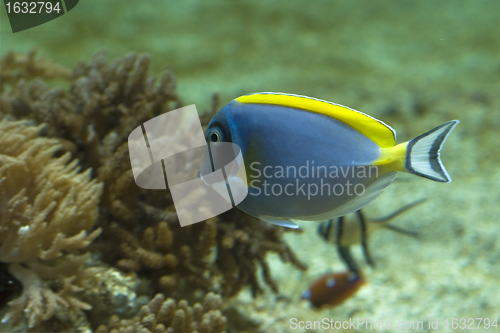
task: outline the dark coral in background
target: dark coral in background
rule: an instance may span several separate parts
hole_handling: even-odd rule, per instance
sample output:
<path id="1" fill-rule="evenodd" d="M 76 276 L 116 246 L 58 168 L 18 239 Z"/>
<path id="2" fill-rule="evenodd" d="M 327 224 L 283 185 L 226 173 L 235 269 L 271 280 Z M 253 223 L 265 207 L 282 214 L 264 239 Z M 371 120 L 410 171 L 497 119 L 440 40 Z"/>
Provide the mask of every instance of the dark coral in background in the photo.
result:
<path id="1" fill-rule="evenodd" d="M 144 297 L 159 293 L 155 299 L 172 298 L 166 301 L 174 307 L 168 311 L 175 311 L 175 300 L 187 299 L 197 301 L 201 296 L 213 292 L 222 295 L 222 299 L 212 310 L 223 307 L 222 301 L 237 294 L 242 288 L 249 286 L 254 296 L 263 291 L 258 276 L 260 270 L 265 283 L 276 293 L 279 288 L 272 278 L 272 273 L 265 260 L 266 252 L 277 252 L 284 262 L 290 262 L 303 271 L 306 267 L 296 257 L 282 238 L 283 228 L 266 224 L 235 209 L 204 222 L 181 228 L 169 193 L 144 190 L 136 186 L 131 170 L 127 142 L 128 136 L 133 129 L 155 116 L 181 106 L 182 102 L 175 90 L 175 78 L 168 67 L 159 80 L 149 75 L 150 56 L 143 54 L 131 54 L 107 63 L 103 52 L 97 52 L 89 62 L 81 62 L 71 71 L 35 58 L 35 51 L 27 56 L 9 53 L 1 61 L 1 117 L 4 121 L 29 120 L 22 126 L 43 125 L 42 135 L 54 139 L 60 148 L 54 157 L 70 152 L 84 169 L 91 168 L 93 178 L 104 186 L 98 207 L 99 215 L 97 225 L 103 232 L 87 249 L 93 254 L 91 266 L 102 267 L 113 266 L 125 273 L 131 273 L 150 287 L 143 288 Z M 177 319 L 155 322 L 149 326 L 144 322 L 148 305 L 144 305 L 136 322 L 121 321 L 119 325 L 115 315 L 108 326 L 101 326 L 100 330 L 115 329 L 128 325 L 136 330 L 160 325 L 159 332 L 169 324 L 185 327 L 171 332 L 193 331 L 201 320 L 206 327 L 213 325 L 213 329 L 206 332 L 225 331 L 225 318 L 217 311 L 215 320 L 201 319 L 202 312 L 191 310 L 185 301 L 178 301 L 185 314 L 175 313 L 175 318 L 183 316 L 185 324 L 173 324 Z M 201 117 L 204 126 L 217 109 L 217 97 L 215 94 L 210 112 Z M 88 320 L 94 329 L 104 321 L 90 312 Z M 32 322 L 32 329 L 40 329 L 42 318 Z M 50 329 L 50 318 L 44 318 L 43 328 Z M 0 245 L 6 241 L 0 238 Z"/>

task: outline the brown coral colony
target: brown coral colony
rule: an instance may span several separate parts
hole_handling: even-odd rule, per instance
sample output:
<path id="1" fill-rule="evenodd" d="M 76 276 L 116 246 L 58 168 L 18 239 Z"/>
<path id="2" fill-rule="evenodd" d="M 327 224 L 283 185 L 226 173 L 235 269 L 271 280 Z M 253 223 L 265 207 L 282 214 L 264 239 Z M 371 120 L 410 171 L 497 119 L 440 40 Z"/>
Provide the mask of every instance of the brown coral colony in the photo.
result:
<path id="1" fill-rule="evenodd" d="M 71 71 L 35 58 L 35 51 L 26 56 L 9 52 L 1 59 L 0 140 L 0 261 L 24 288 L 8 303 L 9 309 L 2 321 L 15 325 L 24 321 L 30 330 L 54 329 L 55 323 L 66 320 L 58 317 L 58 308 L 82 314 L 91 307 L 81 296 L 93 273 L 111 267 L 143 281 L 149 286 L 141 292 L 151 300 L 131 319 L 120 319 L 115 313 L 105 326 L 89 312 L 83 316 L 92 328 L 100 332 L 222 332 L 226 330 L 226 319 L 221 311 L 225 299 L 234 295 L 248 285 L 255 296 L 263 290 L 256 275 L 262 272 L 265 283 L 274 291 L 279 291 L 265 258 L 267 252 L 277 252 L 283 261 L 290 262 L 300 269 L 305 269 L 282 238 L 283 229 L 263 223 L 237 210 L 233 210 L 211 220 L 181 228 L 169 193 L 141 189 L 134 183 L 126 139 L 134 128 L 153 117 L 181 106 L 182 102 L 175 90 L 175 78 L 167 67 L 159 81 L 149 74 L 150 56 L 131 54 L 108 63 L 103 52 L 97 52 L 89 62 L 81 62 Z M 69 88 L 51 88 L 53 78 L 69 81 Z M 191 306 L 183 298 L 202 301 Z"/>

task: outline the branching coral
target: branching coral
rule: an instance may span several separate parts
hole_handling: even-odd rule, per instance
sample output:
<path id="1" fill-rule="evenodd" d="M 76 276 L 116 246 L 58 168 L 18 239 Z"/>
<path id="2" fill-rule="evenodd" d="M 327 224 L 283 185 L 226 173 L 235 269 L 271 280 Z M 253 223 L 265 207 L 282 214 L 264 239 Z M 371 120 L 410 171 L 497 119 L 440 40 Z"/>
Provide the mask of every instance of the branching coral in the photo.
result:
<path id="1" fill-rule="evenodd" d="M 118 260 L 117 266 L 127 271 L 139 271 L 143 269 L 156 280 L 159 289 L 171 296 L 177 296 L 183 287 L 209 289 L 217 288 L 224 296 L 234 296 L 244 287 L 250 284 L 254 296 L 263 291 L 257 280 L 258 266 L 261 268 L 264 280 L 275 293 L 279 288 L 272 278 L 270 270 L 265 257 L 268 252 L 278 253 L 284 262 L 290 262 L 300 269 L 305 270 L 306 266 L 298 260 L 291 249 L 282 239 L 283 229 L 270 225 L 236 210 L 233 210 L 216 218 L 190 226 L 181 228 L 176 220 L 170 223 L 163 221 L 152 227 L 146 228 L 140 237 L 136 237 L 114 222 L 108 232 L 119 241 L 122 259 Z"/>
<path id="2" fill-rule="evenodd" d="M 89 180 L 90 169 L 80 174 L 77 160 L 68 163 L 71 155 L 67 153 L 58 158 L 53 158 L 53 154 L 60 150 L 61 146 L 57 140 L 37 137 L 42 127 L 27 126 L 22 122 L 14 122 L 2 121 L 0 125 L 0 202 L 2 214 L 0 218 L 0 262 L 24 262 L 35 258 L 52 259 L 60 257 L 63 251 L 71 252 L 86 246 L 100 234 L 99 229 L 87 235 L 87 230 L 91 229 L 95 223 L 98 213 L 97 206 L 103 185 Z"/>
<path id="3" fill-rule="evenodd" d="M 90 61 L 78 64 L 68 76 L 56 66 L 52 67 L 35 59 L 32 52 L 28 58 L 11 53 L 2 60 L 2 73 L 9 79 L 1 83 L 0 118 L 26 119 L 37 124 L 48 124 L 43 129 L 44 134 L 58 139 L 36 138 L 41 129 L 15 123 L 16 129 L 26 128 L 20 137 L 31 140 L 23 149 L 11 143 L 13 152 L 27 152 L 23 155 L 45 159 L 38 166 L 38 172 L 33 173 L 34 166 L 11 152 L 1 162 L 9 176 L 0 184 L 1 198 L 10 198 L 0 202 L 0 212 L 9 211 L 8 221 L 17 219 L 16 229 L 0 230 L 0 236 L 9 232 L 22 242 L 9 239 L 4 256 L 11 262 L 37 260 L 55 260 L 64 253 L 75 251 L 92 242 L 88 248 L 99 255 L 102 260 L 125 271 L 132 271 L 150 280 L 153 291 L 178 299 L 195 297 L 195 291 L 216 291 L 226 298 L 235 295 L 246 286 L 251 286 L 254 296 L 262 291 L 257 275 L 262 272 L 264 281 L 276 292 L 278 288 L 265 258 L 268 252 L 277 252 L 284 261 L 290 262 L 300 269 L 305 269 L 282 238 L 283 228 L 266 224 L 235 209 L 207 221 L 180 228 L 170 191 L 141 190 L 135 183 L 131 168 L 127 139 L 131 131 L 151 118 L 180 106 L 182 102 L 175 91 L 175 79 L 168 67 L 158 81 L 149 74 L 149 55 L 130 54 L 123 58 L 107 62 L 103 52 L 97 52 Z M 92 175 L 105 186 L 99 203 L 100 185 L 89 181 L 91 171 L 78 174 L 76 162 L 69 162 L 69 154 L 52 158 L 60 150 L 69 151 L 80 160 L 80 166 L 93 168 Z M 52 221 L 60 236 L 45 237 L 41 245 L 26 242 L 34 231 L 41 235 L 49 229 L 53 236 Z M 46 81 L 52 77 L 67 78 L 69 89 L 51 88 Z M 201 116 L 205 126 L 217 108 L 218 98 L 215 94 L 211 112 Z M 50 140 L 55 148 L 43 148 L 40 140 Z M 54 173 L 48 169 L 65 174 L 67 178 L 49 178 Z M 35 322 L 48 316 L 48 311 L 37 313 Z M 100 228 L 89 234 L 96 217 Z M 82 280 L 77 277 L 71 284 L 79 287 Z M 16 173 L 7 165 L 18 165 Z M 66 225 L 65 220 L 72 221 L 73 229 Z M 46 196 L 37 196 L 41 191 L 48 191 Z M 64 280 L 70 276 L 60 276 L 60 286 Z M 13 182 L 20 186 L 13 192 Z M 102 229 L 102 235 L 92 243 Z M 57 181 L 57 185 L 50 185 L 52 180 Z M 19 248 L 19 253 L 10 249 Z"/>
<path id="4" fill-rule="evenodd" d="M 60 138 L 79 159 L 82 166 L 102 169 L 97 172 L 100 181 L 106 182 L 104 200 L 108 201 L 113 215 L 134 220 L 140 215 L 133 200 L 128 199 L 128 194 L 123 192 L 124 179 L 132 179 L 127 144 L 127 139 L 130 132 L 140 124 L 161 113 L 170 110 L 169 103 L 173 107 L 180 106 L 181 102 L 175 91 L 175 79 L 170 71 L 166 70 L 157 84 L 156 79 L 148 74 L 150 58 L 147 54 L 140 55 L 133 53 L 123 58 L 106 63 L 104 52 L 97 52 L 91 61 L 78 63 L 70 74 L 71 84 L 69 90 L 58 88 L 51 89 L 41 78 L 50 78 L 60 73 L 42 61 L 35 61 L 33 52 L 28 58 L 9 52 L 2 61 L 2 69 L 8 79 L 2 82 L 1 110 L 0 114 L 8 114 L 16 118 L 33 119 L 37 124 L 46 123 L 46 135 Z M 42 68 L 47 70 L 24 70 L 24 68 Z M 20 71 L 22 75 L 7 74 Z M 134 192 L 135 187 L 129 186 L 130 192 Z M 19 63 L 29 63 L 25 66 L 18 66 Z"/>
<path id="5" fill-rule="evenodd" d="M 88 309 L 88 305 L 71 296 L 81 290 L 74 282 L 78 275 L 82 277 L 81 268 L 86 260 L 85 256 L 73 257 L 65 263 L 62 256 L 69 253 L 75 253 L 89 244 L 100 234 L 101 229 L 91 231 L 97 219 L 98 211 L 97 207 L 102 189 L 102 185 L 90 180 L 89 171 L 80 174 L 77 160 L 70 162 L 70 154 L 66 153 L 56 159 L 53 155 L 61 150 L 62 146 L 56 139 L 37 137 L 43 126 L 28 126 L 24 121 L 13 122 L 4 120 L 0 124 L 0 262 L 13 263 L 9 268 L 10 273 L 23 284 L 23 296 L 10 302 L 11 310 L 3 320 L 10 319 L 15 322 L 19 320 L 24 312 L 30 328 L 55 314 L 58 305 L 78 309 Z M 54 293 L 42 279 L 61 278 L 64 285 L 60 292 Z"/>
<path id="6" fill-rule="evenodd" d="M 54 292 L 33 269 L 29 269 L 25 268 L 19 264 L 12 264 L 9 268 L 9 272 L 20 281 L 24 289 L 22 295 L 8 303 L 11 308 L 4 318 L 3 322 L 11 321 L 15 323 L 21 321 L 24 312 L 28 320 L 28 327 L 33 328 L 41 322 L 50 319 L 56 312 L 60 308 L 79 309 L 88 310 L 92 307 L 84 302 L 73 296 L 74 293 L 81 292 L 84 288 L 73 284 L 76 277 L 75 275 L 69 277 L 59 276 L 63 284 L 62 288 L 59 292 Z"/>
<path id="7" fill-rule="evenodd" d="M 216 243 L 216 220 L 212 219 L 198 225 L 180 228 L 177 220 L 170 224 L 163 221 L 154 226 L 145 229 L 140 240 L 115 223 L 111 224 L 111 234 L 117 237 L 123 257 L 117 263 L 118 267 L 125 270 L 139 271 L 144 266 L 144 270 L 153 269 L 149 274 L 156 277 L 158 288 L 169 295 L 176 296 L 184 289 L 201 288 L 207 290 L 212 284 L 211 264 L 210 256 Z M 194 239 L 196 244 L 192 245 Z"/>
<path id="8" fill-rule="evenodd" d="M 117 333 L 121 332 L 142 333 L 147 333 L 151 332 L 160 333 L 221 333 L 225 331 L 227 319 L 222 314 L 219 309 L 222 304 L 221 297 L 212 293 L 209 293 L 204 297 L 203 304 L 195 303 L 191 308 L 186 300 L 181 300 L 176 304 L 175 300 L 170 298 L 166 299 L 163 294 L 158 294 L 146 305 L 141 308 L 139 315 L 131 319 L 124 319 L 120 320 L 116 315 L 111 318 L 108 325 L 101 325 L 96 331 L 96 333 L 103 333 L 108 332 Z"/>
<path id="9" fill-rule="evenodd" d="M 0 61 L 0 82 L 2 82 L 1 89 L 2 92 L 7 85 L 14 85 L 22 79 L 30 79 L 37 77 L 48 79 L 57 78 L 68 78 L 70 75 L 70 71 L 65 68 L 44 60 L 36 59 L 36 50 L 31 50 L 27 56 L 9 51 Z"/>
<path id="10" fill-rule="evenodd" d="M 278 253 L 284 262 L 289 262 L 301 270 L 305 270 L 307 266 L 299 261 L 291 249 L 283 240 L 283 228 L 265 223 L 238 210 L 233 210 L 220 216 L 220 223 L 218 223 L 216 265 L 223 277 L 221 285 L 221 291 L 223 295 L 231 296 L 236 294 L 244 285 L 250 285 L 254 296 L 262 291 L 256 276 L 257 272 L 256 262 L 261 267 L 264 280 L 274 292 L 278 292 L 278 286 L 272 278 L 270 269 L 265 259 L 266 253 L 273 252 Z"/>

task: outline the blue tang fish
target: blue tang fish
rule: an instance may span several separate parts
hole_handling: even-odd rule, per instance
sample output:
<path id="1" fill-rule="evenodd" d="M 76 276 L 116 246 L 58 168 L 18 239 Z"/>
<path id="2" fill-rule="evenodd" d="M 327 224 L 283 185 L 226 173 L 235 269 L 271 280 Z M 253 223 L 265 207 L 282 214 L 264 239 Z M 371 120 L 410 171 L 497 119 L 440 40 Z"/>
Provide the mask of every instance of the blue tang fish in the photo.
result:
<path id="1" fill-rule="evenodd" d="M 211 120 L 206 131 L 206 141 L 210 144 L 214 156 L 218 141 L 236 144 L 240 148 L 243 158 L 244 172 L 236 173 L 239 183 L 248 188 L 248 195 L 236 206 L 247 213 L 270 223 L 293 228 L 299 228 L 293 221 L 320 221 L 346 215 L 360 209 L 380 195 L 392 182 L 399 170 L 440 182 L 452 182 L 440 159 L 440 151 L 444 142 L 459 122 L 455 120 L 443 124 L 409 141 L 396 145 L 396 132 L 383 122 L 363 113 L 341 105 L 310 97 L 280 93 L 255 93 L 237 98 L 221 109 Z"/>

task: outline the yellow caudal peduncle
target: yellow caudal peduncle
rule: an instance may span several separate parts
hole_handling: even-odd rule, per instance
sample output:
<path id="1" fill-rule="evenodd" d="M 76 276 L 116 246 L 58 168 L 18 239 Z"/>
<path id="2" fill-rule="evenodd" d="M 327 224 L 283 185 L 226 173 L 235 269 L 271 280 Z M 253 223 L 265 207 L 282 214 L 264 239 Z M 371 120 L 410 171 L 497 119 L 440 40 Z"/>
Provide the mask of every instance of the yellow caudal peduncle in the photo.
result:
<path id="1" fill-rule="evenodd" d="M 406 159 L 407 153 L 407 148 L 408 142 L 404 142 L 393 147 L 385 148 L 380 148 L 380 157 L 372 163 L 375 166 L 379 166 L 383 168 L 384 172 L 399 171 L 406 171 L 405 166 Z"/>

